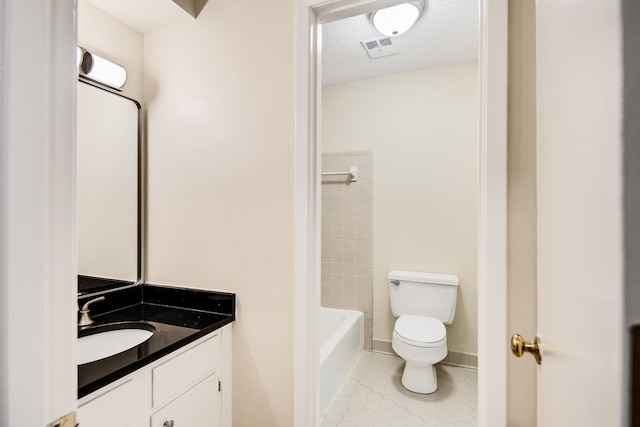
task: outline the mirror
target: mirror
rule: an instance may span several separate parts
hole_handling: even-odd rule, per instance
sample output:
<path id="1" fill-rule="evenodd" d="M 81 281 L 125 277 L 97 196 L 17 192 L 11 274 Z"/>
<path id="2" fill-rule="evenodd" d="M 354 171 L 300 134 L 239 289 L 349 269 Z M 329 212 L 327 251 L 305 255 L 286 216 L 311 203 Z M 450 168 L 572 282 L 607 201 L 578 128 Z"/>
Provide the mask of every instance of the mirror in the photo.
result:
<path id="1" fill-rule="evenodd" d="M 140 187 L 141 108 L 139 102 L 79 79 L 77 94 L 77 176 L 78 292 L 96 292 L 108 287 L 137 284 L 141 279 L 141 242 Z"/>

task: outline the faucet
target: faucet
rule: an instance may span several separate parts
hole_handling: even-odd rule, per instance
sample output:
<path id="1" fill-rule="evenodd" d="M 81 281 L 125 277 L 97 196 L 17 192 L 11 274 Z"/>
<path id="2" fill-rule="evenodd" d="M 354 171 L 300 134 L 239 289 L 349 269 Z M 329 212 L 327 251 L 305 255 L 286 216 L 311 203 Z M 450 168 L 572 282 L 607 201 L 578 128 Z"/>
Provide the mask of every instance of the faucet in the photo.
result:
<path id="1" fill-rule="evenodd" d="M 78 326 L 81 327 L 88 326 L 94 323 L 89 314 L 89 306 L 94 303 L 105 300 L 104 295 L 99 297 L 91 300 L 85 303 L 80 311 L 81 317 Z"/>

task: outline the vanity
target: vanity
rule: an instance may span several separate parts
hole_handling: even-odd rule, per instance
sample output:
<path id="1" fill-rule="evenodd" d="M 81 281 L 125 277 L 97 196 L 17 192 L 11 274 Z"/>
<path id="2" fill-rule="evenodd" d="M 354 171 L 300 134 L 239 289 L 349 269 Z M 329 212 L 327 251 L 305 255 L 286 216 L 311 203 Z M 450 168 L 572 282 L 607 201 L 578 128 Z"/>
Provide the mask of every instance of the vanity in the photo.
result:
<path id="1" fill-rule="evenodd" d="M 144 264 L 145 221 L 144 146 L 141 136 L 141 107 L 138 102 L 80 75 L 78 85 L 77 158 L 78 284 L 78 407 L 76 419 L 81 427 L 231 427 L 231 389 L 232 325 L 235 319 L 236 294 L 210 290 L 200 290 L 145 283 Z M 84 58 L 89 53 L 82 48 Z"/>
<path id="2" fill-rule="evenodd" d="M 231 426 L 231 324 L 235 319 L 235 294 L 195 290 L 147 284 L 105 294 L 105 300 L 91 304 L 92 325 L 79 329 L 80 341 L 95 332 L 118 331 L 143 327 L 153 332 L 149 338 L 134 347 L 111 356 L 79 365 L 78 370 L 78 406 L 77 419 L 81 426 L 129 426 L 134 427 Z M 85 303 L 89 298 L 80 298 L 80 304 Z M 80 359 L 83 350 L 80 344 Z"/>

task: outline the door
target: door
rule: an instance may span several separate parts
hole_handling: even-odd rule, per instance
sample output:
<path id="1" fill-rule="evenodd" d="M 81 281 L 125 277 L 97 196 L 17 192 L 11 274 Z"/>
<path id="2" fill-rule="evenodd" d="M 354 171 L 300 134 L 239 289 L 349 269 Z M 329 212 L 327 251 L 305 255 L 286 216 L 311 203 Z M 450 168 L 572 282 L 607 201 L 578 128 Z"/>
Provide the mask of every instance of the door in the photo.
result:
<path id="1" fill-rule="evenodd" d="M 621 138 L 622 79 L 621 28 L 618 2 L 595 0 L 588 2 L 569 0 L 538 0 L 536 16 L 537 64 L 537 113 L 538 317 L 538 332 L 541 342 L 542 363 L 538 368 L 538 426 L 621 426 L 623 417 L 623 361 L 622 350 L 623 314 Z"/>
<path id="2" fill-rule="evenodd" d="M 77 386 L 75 357 L 77 310 L 75 301 L 76 283 L 75 260 L 74 188 L 75 8 L 75 0 L 46 1 L 0 0 L 0 141 L 0 362 L 0 426 L 45 426 L 49 425 L 74 426 L 73 415 L 64 421 L 60 418 L 75 411 Z"/>

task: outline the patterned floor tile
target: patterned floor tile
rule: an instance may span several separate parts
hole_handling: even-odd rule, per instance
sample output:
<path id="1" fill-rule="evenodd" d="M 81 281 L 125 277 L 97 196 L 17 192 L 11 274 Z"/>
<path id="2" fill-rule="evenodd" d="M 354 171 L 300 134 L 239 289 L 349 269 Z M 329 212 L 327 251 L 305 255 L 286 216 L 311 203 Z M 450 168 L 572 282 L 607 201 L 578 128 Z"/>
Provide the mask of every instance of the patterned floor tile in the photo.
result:
<path id="1" fill-rule="evenodd" d="M 365 351 L 362 355 L 322 421 L 321 427 L 371 426 L 390 427 L 397 426 L 472 427 L 477 426 L 477 370 L 440 364 L 436 365 L 438 380 L 438 390 L 434 393 L 426 395 L 410 392 L 401 385 L 401 378 L 404 362 L 401 358 L 392 355 Z"/>

